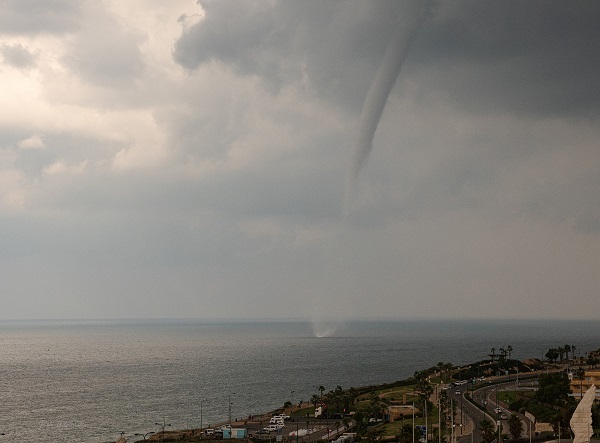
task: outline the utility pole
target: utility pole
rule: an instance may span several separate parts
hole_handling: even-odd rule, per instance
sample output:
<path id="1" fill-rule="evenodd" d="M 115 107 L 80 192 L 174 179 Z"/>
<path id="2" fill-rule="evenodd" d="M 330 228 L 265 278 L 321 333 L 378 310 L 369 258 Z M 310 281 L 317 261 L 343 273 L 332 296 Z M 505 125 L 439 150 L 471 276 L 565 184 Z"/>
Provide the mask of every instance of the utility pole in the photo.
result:
<path id="1" fill-rule="evenodd" d="M 441 403 L 441 399 L 439 395 L 438 396 L 438 443 L 441 443 L 441 418 L 442 412 Z"/>
<path id="2" fill-rule="evenodd" d="M 412 404 L 412 443 L 415 443 L 415 419 L 414 412 L 415 414 L 414 407 L 414 401 Z"/>

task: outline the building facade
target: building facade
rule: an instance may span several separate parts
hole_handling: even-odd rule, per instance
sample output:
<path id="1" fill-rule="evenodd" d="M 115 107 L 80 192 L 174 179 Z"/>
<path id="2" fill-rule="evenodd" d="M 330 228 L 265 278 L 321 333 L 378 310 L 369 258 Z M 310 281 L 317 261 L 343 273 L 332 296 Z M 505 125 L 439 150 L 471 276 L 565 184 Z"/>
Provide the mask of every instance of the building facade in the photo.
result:
<path id="1" fill-rule="evenodd" d="M 592 385 L 594 385 L 599 388 L 596 392 L 596 398 L 600 398 L 600 369 L 586 369 L 582 380 L 577 376 L 575 371 L 569 373 L 570 387 L 573 397 L 579 400 Z"/>

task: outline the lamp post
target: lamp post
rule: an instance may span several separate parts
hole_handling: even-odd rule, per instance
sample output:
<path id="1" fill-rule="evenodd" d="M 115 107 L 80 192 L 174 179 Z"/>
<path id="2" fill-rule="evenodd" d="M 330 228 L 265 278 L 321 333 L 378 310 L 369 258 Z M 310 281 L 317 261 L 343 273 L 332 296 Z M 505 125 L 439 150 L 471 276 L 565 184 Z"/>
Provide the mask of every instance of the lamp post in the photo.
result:
<path id="1" fill-rule="evenodd" d="M 203 400 L 200 400 L 200 415 L 201 427 L 200 425 L 201 431 L 203 428 Z"/>
<path id="2" fill-rule="evenodd" d="M 451 443 L 454 443 L 455 435 L 454 413 L 454 411 L 453 398 L 450 398 L 451 406 Z"/>
<path id="3" fill-rule="evenodd" d="M 412 404 L 412 443 L 415 443 L 415 431 L 414 433 L 415 427 L 415 417 L 414 412 L 415 414 L 414 405 L 414 401 Z"/>
<path id="4" fill-rule="evenodd" d="M 235 395 L 235 393 L 231 393 L 228 398 L 229 408 L 229 437 L 231 440 L 232 436 L 232 407 L 231 409 L 232 404 L 231 399 L 231 395 Z"/>
<path id="5" fill-rule="evenodd" d="M 438 443 L 442 443 L 442 425 L 441 427 L 442 420 L 443 408 L 441 400 L 441 396 L 438 395 L 437 400 L 438 398 Z M 445 417 L 444 418 L 444 424 L 446 424 Z M 445 425 L 444 428 L 446 427 Z"/>
<path id="6" fill-rule="evenodd" d="M 165 420 L 164 418 L 163 423 L 155 422 L 155 426 L 156 425 L 161 427 L 161 441 L 163 441 L 164 443 L 164 439 L 165 427 L 169 426 L 170 428 L 171 424 L 166 424 L 166 418 Z"/>

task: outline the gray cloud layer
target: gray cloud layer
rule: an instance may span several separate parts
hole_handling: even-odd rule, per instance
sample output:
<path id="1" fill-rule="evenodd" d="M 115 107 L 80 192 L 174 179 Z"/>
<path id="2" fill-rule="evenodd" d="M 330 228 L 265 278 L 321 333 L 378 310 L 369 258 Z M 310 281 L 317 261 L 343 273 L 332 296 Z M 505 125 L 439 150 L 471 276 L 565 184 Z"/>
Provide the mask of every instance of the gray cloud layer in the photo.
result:
<path id="1" fill-rule="evenodd" d="M 373 150 L 357 182 L 355 198 L 345 219 L 342 215 L 343 188 L 362 105 L 397 24 L 411 21 L 407 3 L 392 1 L 233 2 L 155 2 L 7 2 L 0 18 L 0 215 L 4 312 L 5 317 L 268 316 L 426 316 L 567 317 L 588 316 L 599 308 L 600 222 L 600 156 L 598 149 L 598 5 L 594 2 L 438 2 L 417 36 L 388 99 L 373 141 Z M 588 306 L 583 313 L 572 306 Z"/>

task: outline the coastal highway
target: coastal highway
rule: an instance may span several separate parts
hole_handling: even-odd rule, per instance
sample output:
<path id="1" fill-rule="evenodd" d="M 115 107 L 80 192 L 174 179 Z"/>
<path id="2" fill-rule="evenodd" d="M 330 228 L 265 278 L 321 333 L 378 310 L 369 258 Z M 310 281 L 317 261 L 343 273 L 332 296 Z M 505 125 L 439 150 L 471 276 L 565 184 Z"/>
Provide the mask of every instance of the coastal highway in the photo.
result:
<path id="1" fill-rule="evenodd" d="M 457 406 L 459 420 L 458 421 L 459 426 L 456 435 L 458 443 L 467 443 L 473 440 L 474 436 L 480 437 L 481 433 L 480 421 L 486 418 L 491 421 L 497 430 L 498 423 L 502 422 L 503 433 L 507 433 L 507 426 L 506 421 L 512 412 L 503 407 L 497 400 L 497 393 L 502 390 L 531 389 L 532 379 L 517 381 L 513 376 L 512 380 L 507 377 L 496 378 L 494 384 L 488 381 L 488 385 L 481 386 L 472 392 L 467 384 L 449 389 L 448 393 Z M 529 419 L 522 415 L 518 414 L 523 424 L 523 434 L 528 435 L 530 429 L 534 429 L 534 425 Z M 480 408 L 475 405 L 464 395 L 469 391 L 473 400 Z"/>
<path id="2" fill-rule="evenodd" d="M 303 417 L 293 417 L 295 421 L 286 421 L 283 429 L 279 432 L 274 432 L 267 434 L 256 434 L 256 437 L 263 439 L 272 439 L 279 435 L 289 437 L 290 433 L 294 433 L 291 437 L 295 437 L 295 432 L 299 430 L 299 441 L 315 441 L 335 438 L 339 434 L 346 432 L 345 427 L 341 424 L 341 420 L 335 419 L 316 419 L 313 417 L 307 419 Z M 268 424 L 268 420 L 263 421 L 246 423 L 245 427 L 253 433 L 260 429 L 262 429 Z M 313 432 L 308 433 L 302 432 L 309 429 Z M 336 422 L 341 425 L 336 426 Z"/>

